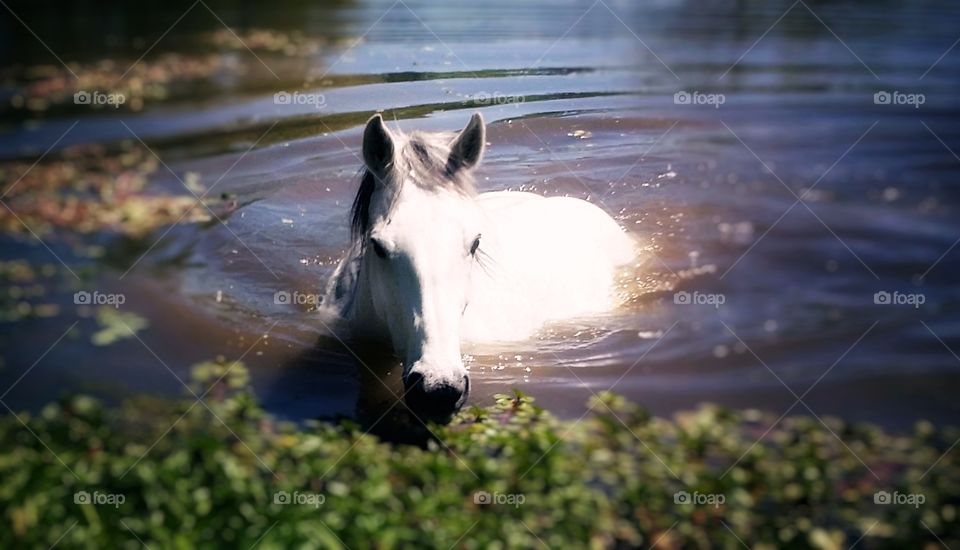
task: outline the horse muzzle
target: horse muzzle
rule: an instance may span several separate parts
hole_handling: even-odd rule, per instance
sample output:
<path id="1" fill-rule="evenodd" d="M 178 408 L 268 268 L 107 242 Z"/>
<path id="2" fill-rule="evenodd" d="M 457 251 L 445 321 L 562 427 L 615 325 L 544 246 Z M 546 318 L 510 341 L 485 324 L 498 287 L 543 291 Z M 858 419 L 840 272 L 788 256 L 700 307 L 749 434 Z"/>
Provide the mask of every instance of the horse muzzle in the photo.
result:
<path id="1" fill-rule="evenodd" d="M 469 379 L 467 375 L 463 375 L 461 379 L 456 381 L 442 380 L 431 380 L 418 372 L 412 371 L 404 377 L 404 400 L 407 406 L 413 414 L 423 421 L 446 421 L 463 406 L 468 396 L 469 390 Z"/>

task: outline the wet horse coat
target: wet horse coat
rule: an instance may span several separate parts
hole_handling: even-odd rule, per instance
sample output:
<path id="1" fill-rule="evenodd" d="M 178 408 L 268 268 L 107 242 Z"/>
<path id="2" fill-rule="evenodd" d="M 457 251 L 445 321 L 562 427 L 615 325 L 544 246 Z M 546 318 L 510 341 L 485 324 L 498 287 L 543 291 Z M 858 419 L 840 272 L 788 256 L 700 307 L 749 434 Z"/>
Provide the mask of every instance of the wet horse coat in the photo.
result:
<path id="1" fill-rule="evenodd" d="M 365 167 L 352 212 L 352 245 L 328 284 L 327 301 L 364 338 L 391 348 L 402 362 L 406 401 L 412 410 L 433 417 L 446 415 L 460 407 L 466 398 L 469 381 L 460 354 L 461 342 L 529 339 L 545 322 L 605 312 L 616 305 L 613 285 L 617 268 L 635 258 L 634 244 L 613 219 L 597 206 L 582 200 L 565 197 L 548 198 L 524 192 L 475 193 L 471 170 L 479 163 L 484 148 L 485 126 L 477 113 L 459 135 L 390 132 L 378 114 L 367 123 L 363 143 Z"/>

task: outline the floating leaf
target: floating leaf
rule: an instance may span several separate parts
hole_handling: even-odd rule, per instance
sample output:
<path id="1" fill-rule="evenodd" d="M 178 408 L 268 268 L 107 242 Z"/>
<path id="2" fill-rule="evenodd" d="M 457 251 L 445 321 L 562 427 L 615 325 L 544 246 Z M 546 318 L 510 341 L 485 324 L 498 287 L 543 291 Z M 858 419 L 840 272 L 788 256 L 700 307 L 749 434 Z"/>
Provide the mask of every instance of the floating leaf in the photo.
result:
<path id="1" fill-rule="evenodd" d="M 149 324 L 146 319 L 132 312 L 120 312 L 115 307 L 104 306 L 97 309 L 96 320 L 101 329 L 93 334 L 91 340 L 94 345 L 101 346 L 109 345 L 121 339 L 135 337 L 136 333 L 146 328 Z"/>

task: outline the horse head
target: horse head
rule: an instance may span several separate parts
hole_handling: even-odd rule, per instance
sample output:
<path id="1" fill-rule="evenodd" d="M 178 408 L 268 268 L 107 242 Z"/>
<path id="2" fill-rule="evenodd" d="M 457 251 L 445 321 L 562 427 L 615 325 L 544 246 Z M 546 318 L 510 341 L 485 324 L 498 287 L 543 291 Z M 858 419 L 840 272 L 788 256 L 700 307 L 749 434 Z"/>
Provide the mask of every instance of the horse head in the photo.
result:
<path id="1" fill-rule="evenodd" d="M 363 156 L 365 167 L 353 209 L 353 235 L 360 251 L 361 296 L 354 297 L 363 319 L 384 336 L 403 365 L 404 401 L 415 414 L 427 418 L 445 417 L 459 409 L 465 401 L 469 390 L 469 379 L 460 354 L 461 319 L 469 303 L 471 283 L 481 252 L 482 214 L 474 202 L 475 193 L 471 171 L 481 159 L 485 143 L 485 126 L 480 114 L 475 114 L 460 134 L 422 133 L 405 134 L 388 130 L 379 114 L 367 122 L 363 137 Z"/>

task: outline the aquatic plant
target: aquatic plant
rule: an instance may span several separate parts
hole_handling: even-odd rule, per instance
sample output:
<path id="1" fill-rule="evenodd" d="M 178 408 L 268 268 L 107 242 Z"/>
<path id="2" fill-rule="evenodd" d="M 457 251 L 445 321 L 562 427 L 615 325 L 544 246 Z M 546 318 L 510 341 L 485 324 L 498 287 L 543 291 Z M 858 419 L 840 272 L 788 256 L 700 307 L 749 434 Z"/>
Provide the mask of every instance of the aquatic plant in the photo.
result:
<path id="1" fill-rule="evenodd" d="M 135 52 L 129 54 L 84 61 L 73 61 L 66 65 L 50 64 L 0 68 L 0 79 L 10 90 L 8 101 L 0 104 L 0 114 L 15 120 L 59 114 L 83 115 L 93 110 L 127 113 L 142 111 L 150 106 L 179 101 L 192 101 L 225 91 L 262 91 L 295 87 L 303 83 L 303 76 L 309 66 L 306 61 L 326 48 L 341 47 L 362 42 L 359 38 L 322 38 L 301 33 L 255 28 L 237 32 L 223 28 L 215 31 L 200 33 L 188 42 L 159 42 L 146 58 Z M 118 100 L 107 102 L 84 101 L 74 94 L 91 94 L 96 92 L 114 96 Z M 229 75 L 229 83 L 223 83 L 224 75 Z M 267 66 L 262 58 L 270 60 Z"/>
<path id="2" fill-rule="evenodd" d="M 194 195 L 183 192 L 174 194 L 148 189 L 148 179 L 158 168 L 158 159 L 144 147 L 126 144 L 117 152 L 108 152 L 97 146 L 72 148 L 59 158 L 34 165 L 22 161 L 0 164 L 0 178 L 10 183 L 3 188 L 6 208 L 0 210 L 0 229 L 5 233 L 32 235 L 43 235 L 57 228 L 83 234 L 106 231 L 141 237 L 159 227 L 177 222 L 203 222 L 212 219 L 208 207 L 225 216 L 233 206 L 222 203 L 217 195 L 202 202 Z"/>
<path id="3" fill-rule="evenodd" d="M 448 426 L 429 426 L 433 435 L 421 446 L 389 444 L 351 424 L 293 424 L 277 421 L 258 407 L 249 388 L 244 366 L 221 359 L 198 366 L 194 373 L 196 397 L 174 402 L 137 398 L 120 408 L 107 408 L 91 398 L 75 397 L 47 406 L 39 413 L 0 417 L 0 544 L 4 547 L 192 547 L 467 548 L 593 547 L 724 548 L 756 547 L 877 548 L 956 546 L 960 540 L 957 509 L 960 486 L 957 453 L 949 450 L 958 433 L 920 423 L 911 434 L 891 435 L 877 428 L 799 417 L 777 419 L 757 412 L 731 412 L 709 405 L 669 420 L 654 417 L 620 397 L 603 393 L 590 402 L 590 413 L 577 422 L 557 420 L 522 394 L 498 396 L 494 405 L 462 411 Z"/>

